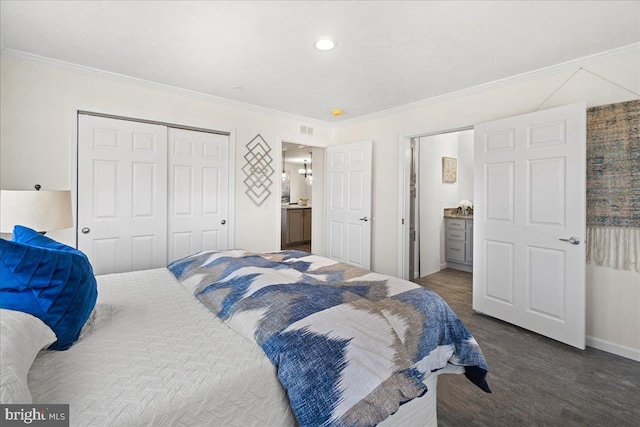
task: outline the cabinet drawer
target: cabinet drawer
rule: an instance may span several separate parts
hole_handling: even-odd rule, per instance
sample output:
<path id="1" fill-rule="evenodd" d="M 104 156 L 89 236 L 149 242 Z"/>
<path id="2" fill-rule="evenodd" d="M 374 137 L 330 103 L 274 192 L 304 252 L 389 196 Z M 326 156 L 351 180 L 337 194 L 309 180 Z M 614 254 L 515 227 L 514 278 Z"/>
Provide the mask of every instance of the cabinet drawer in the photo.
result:
<path id="1" fill-rule="evenodd" d="M 449 229 L 457 229 L 464 230 L 466 227 L 466 220 L 462 219 L 454 219 L 448 218 L 446 222 L 446 227 Z"/>
<path id="2" fill-rule="evenodd" d="M 447 229 L 446 232 L 446 239 L 449 240 L 458 240 L 465 241 L 466 239 L 466 232 L 462 230 L 452 229 Z"/>
<path id="3" fill-rule="evenodd" d="M 465 257 L 466 249 L 464 241 L 451 240 L 447 240 L 446 245 L 446 260 L 448 261 L 461 262 L 465 262 Z"/>

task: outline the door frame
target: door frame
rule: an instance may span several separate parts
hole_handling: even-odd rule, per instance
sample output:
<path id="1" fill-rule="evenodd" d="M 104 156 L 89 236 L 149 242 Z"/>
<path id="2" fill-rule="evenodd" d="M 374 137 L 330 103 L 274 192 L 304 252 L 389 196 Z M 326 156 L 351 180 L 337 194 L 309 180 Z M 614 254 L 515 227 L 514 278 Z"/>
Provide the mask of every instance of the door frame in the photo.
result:
<path id="1" fill-rule="evenodd" d="M 410 148 L 410 144 L 412 137 L 416 139 L 443 134 L 471 130 L 473 130 L 476 124 L 481 122 L 481 120 L 468 120 L 452 126 L 437 126 L 419 131 L 400 133 L 398 139 L 398 169 L 399 173 L 398 178 L 399 187 L 398 204 L 398 237 L 397 266 L 396 277 L 407 280 L 409 276 L 409 226 L 408 221 L 410 213 L 410 201 L 409 197 L 410 183 L 410 165 L 411 159 Z M 419 167 L 416 174 L 419 176 Z M 419 204 L 419 197 L 417 201 Z"/>
<path id="2" fill-rule="evenodd" d="M 78 146 L 79 142 L 78 125 L 78 113 L 83 112 L 89 112 L 96 115 L 125 120 L 152 122 L 163 125 L 180 127 L 203 131 L 229 133 L 229 150 L 228 154 L 229 170 L 229 213 L 230 223 L 228 229 L 229 234 L 228 238 L 229 247 L 235 247 L 235 199 L 236 195 L 235 180 L 235 148 L 236 130 L 210 121 L 189 120 L 182 118 L 161 115 L 153 113 L 145 113 L 122 110 L 101 106 L 82 104 L 72 104 L 69 114 L 69 128 L 73 130 L 70 134 L 70 176 L 72 203 L 72 212 L 74 224 L 74 234 L 72 240 L 76 249 L 78 245 L 77 197 L 78 191 Z"/>

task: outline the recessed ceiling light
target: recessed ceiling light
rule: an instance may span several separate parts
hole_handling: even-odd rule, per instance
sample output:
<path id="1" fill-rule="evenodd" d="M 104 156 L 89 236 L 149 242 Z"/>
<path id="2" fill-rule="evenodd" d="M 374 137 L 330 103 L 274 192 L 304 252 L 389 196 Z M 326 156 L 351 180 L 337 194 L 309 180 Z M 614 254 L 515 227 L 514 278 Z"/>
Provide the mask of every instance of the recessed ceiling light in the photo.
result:
<path id="1" fill-rule="evenodd" d="M 315 45 L 317 49 L 325 51 L 331 50 L 336 47 L 334 46 L 336 45 L 334 41 L 327 38 L 323 38 L 323 39 L 318 40 Z"/>
<path id="2" fill-rule="evenodd" d="M 341 116 L 343 114 L 343 110 L 339 109 L 333 109 L 331 112 L 332 115 L 338 117 L 336 116 Z"/>

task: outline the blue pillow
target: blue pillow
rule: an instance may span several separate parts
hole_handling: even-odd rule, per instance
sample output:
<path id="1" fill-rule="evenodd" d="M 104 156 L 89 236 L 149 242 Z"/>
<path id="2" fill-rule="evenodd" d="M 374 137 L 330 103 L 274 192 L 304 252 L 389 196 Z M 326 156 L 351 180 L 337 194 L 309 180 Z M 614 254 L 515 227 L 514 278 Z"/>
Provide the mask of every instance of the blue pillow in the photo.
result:
<path id="1" fill-rule="evenodd" d="M 81 251 L 58 242 L 26 227 L 16 226 L 11 242 L 0 238 L 0 308 L 9 309 L 29 313 L 39 318 L 55 332 L 57 339 L 49 348 L 56 350 L 66 350 L 77 340 L 83 327 L 95 305 L 97 298 L 97 287 L 92 268 L 86 256 Z"/>
<path id="2" fill-rule="evenodd" d="M 74 252 L 82 255 L 86 257 L 81 251 L 56 241 L 30 228 L 15 224 L 11 241 L 37 247 Z"/>

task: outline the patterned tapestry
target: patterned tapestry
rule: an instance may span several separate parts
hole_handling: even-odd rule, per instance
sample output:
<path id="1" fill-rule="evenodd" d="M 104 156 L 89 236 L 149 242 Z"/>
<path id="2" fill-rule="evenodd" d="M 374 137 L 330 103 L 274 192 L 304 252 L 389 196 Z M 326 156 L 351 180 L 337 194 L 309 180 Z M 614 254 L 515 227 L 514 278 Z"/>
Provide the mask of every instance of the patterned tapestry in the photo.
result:
<path id="1" fill-rule="evenodd" d="M 587 110 L 587 262 L 618 269 L 640 271 L 640 100 L 594 107 Z"/>

